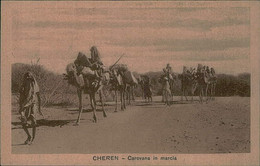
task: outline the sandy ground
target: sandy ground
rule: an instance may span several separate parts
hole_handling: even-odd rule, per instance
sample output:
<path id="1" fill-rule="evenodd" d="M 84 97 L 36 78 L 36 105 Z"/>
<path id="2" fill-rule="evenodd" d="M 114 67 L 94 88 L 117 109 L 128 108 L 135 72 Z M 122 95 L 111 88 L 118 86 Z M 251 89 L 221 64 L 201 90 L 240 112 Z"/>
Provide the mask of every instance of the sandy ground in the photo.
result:
<path id="1" fill-rule="evenodd" d="M 136 101 L 124 111 L 114 112 L 114 105 L 106 106 L 108 117 L 104 118 L 100 109 L 97 114 L 98 118 L 98 123 L 92 123 L 92 112 L 86 110 L 83 112 L 80 126 L 73 126 L 78 114 L 77 108 L 69 108 L 53 107 L 44 109 L 45 119 L 39 118 L 36 138 L 32 145 L 22 145 L 26 138 L 26 134 L 22 129 L 19 121 L 16 106 L 13 107 L 12 114 L 12 153 L 86 153 L 245 153 L 250 152 L 250 98 L 234 97 L 219 97 L 214 101 L 208 103 L 200 104 L 196 101 L 194 103 L 186 102 L 182 104 L 179 97 L 175 97 L 173 105 L 168 107 L 159 102 L 161 98 L 155 98 L 156 101 L 151 104 L 146 103 L 142 101 Z M 88 105 L 86 109 L 91 108 Z"/>

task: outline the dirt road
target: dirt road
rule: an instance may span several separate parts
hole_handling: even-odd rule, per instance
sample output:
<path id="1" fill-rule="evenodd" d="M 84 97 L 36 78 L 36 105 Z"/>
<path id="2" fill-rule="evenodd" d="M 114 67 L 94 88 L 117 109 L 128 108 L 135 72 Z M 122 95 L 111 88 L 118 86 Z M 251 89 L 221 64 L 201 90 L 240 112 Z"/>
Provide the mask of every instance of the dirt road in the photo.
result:
<path id="1" fill-rule="evenodd" d="M 56 108 L 46 108 L 44 111 L 46 118 L 38 121 L 37 135 L 33 145 L 22 145 L 26 138 L 26 136 L 20 125 L 17 113 L 14 107 L 12 119 L 12 153 L 90 153 L 237 153 L 242 153 L 250 152 L 250 98 L 234 97 L 229 97 L 217 98 L 207 104 L 203 104 L 186 102 L 182 105 L 179 101 L 179 98 L 175 97 L 176 102 L 172 106 L 168 107 L 159 102 L 160 99 L 152 104 L 139 101 L 135 102 L 132 106 L 128 106 L 127 110 L 114 113 L 114 106 L 110 106 L 106 107 L 108 114 L 107 118 L 102 117 L 102 112 L 98 112 L 98 123 L 92 123 L 92 112 L 85 110 L 83 114 L 80 126 L 73 126 L 77 116 L 77 109 L 54 107 Z"/>

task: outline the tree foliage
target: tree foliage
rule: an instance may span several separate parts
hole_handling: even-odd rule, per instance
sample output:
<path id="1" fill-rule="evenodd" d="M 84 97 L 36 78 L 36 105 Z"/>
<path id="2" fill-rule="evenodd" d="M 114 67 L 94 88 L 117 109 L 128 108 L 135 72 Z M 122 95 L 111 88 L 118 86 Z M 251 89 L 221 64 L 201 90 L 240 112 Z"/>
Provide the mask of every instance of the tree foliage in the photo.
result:
<path id="1" fill-rule="evenodd" d="M 57 74 L 47 70 L 42 66 L 38 64 L 27 64 L 17 63 L 12 65 L 12 93 L 18 93 L 20 88 L 23 74 L 27 71 L 31 71 L 34 75 L 39 85 L 42 96 L 43 103 L 46 105 L 51 104 L 59 104 L 64 105 L 73 103 L 77 105 L 76 89 L 68 84 L 66 80 L 63 80 L 63 76 L 61 74 Z M 243 73 L 238 75 L 218 74 L 217 77 L 216 92 L 216 96 L 250 96 L 250 73 Z M 144 74 L 140 74 L 134 71 L 134 77 L 139 77 L 140 75 L 144 75 L 148 76 L 151 80 L 152 90 L 153 95 L 162 95 L 162 86 L 160 82 L 159 84 L 159 79 L 163 72 L 149 72 Z M 175 77 L 174 86 L 174 95 L 178 96 L 182 95 L 181 88 L 181 82 L 178 77 L 178 73 L 174 73 Z M 141 87 L 139 86 L 133 91 L 137 97 L 142 95 Z M 115 68 L 128 69 L 126 65 L 119 64 L 115 66 Z M 72 102 L 71 95 L 67 94 L 73 94 L 74 98 Z M 106 91 L 110 94 L 113 93 L 107 89 Z M 194 95 L 198 95 L 196 91 Z"/>

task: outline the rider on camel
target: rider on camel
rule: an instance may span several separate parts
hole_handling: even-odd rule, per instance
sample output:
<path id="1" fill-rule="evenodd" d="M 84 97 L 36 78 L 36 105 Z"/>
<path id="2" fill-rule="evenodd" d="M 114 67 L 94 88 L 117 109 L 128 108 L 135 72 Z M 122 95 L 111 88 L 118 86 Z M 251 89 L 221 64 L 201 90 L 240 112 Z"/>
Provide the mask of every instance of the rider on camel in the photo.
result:
<path id="1" fill-rule="evenodd" d="M 91 52 L 91 58 L 87 58 L 86 55 L 81 52 L 79 52 L 77 58 L 74 62 L 75 66 L 76 65 L 78 73 L 88 77 L 89 76 L 93 78 L 94 76 L 94 81 L 93 83 L 96 88 L 99 84 L 101 79 L 101 73 L 102 73 L 104 69 L 102 61 L 101 61 L 99 53 L 96 47 L 97 46 L 92 46 L 90 50 Z M 89 84 L 88 79 L 84 79 L 86 83 L 87 86 L 89 86 Z"/>
<path id="2" fill-rule="evenodd" d="M 167 64 L 166 68 L 165 69 L 165 74 L 167 75 L 168 79 L 173 80 L 172 73 L 172 66 L 171 68 L 170 64 Z"/>

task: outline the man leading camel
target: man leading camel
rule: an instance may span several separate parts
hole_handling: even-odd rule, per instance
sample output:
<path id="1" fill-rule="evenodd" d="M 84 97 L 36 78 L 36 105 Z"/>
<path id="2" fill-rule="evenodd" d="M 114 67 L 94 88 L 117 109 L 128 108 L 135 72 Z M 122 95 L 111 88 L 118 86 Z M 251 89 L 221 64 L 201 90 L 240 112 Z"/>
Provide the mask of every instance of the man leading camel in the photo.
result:
<path id="1" fill-rule="evenodd" d="M 30 73 L 29 71 L 24 74 L 21 87 L 19 93 L 20 93 L 19 102 L 19 112 L 21 116 L 21 118 L 22 126 L 27 135 L 27 140 L 23 143 L 27 144 L 31 144 L 35 138 L 36 132 L 36 119 L 35 115 L 37 108 L 39 112 L 43 117 L 40 106 L 41 99 L 40 101 L 39 87 L 36 80 L 31 72 Z M 30 134 L 28 130 L 29 126 L 33 127 L 32 128 L 32 137 Z"/>

